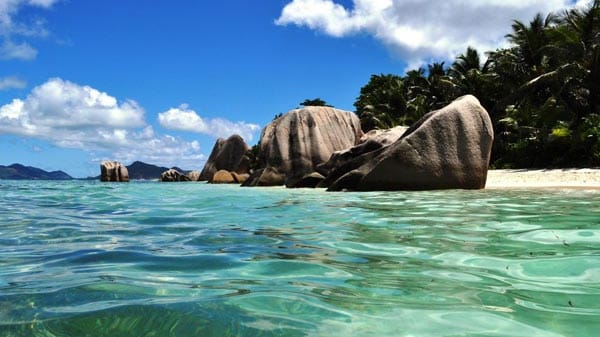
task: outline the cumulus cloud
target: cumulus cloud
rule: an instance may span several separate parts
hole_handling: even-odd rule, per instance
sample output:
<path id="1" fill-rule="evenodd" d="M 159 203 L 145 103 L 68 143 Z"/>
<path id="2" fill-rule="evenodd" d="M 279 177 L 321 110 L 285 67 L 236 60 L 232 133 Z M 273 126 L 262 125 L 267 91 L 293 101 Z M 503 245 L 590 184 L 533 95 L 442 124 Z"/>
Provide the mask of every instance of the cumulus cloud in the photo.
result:
<path id="1" fill-rule="evenodd" d="M 173 136 L 156 134 L 152 127 L 145 122 L 144 111 L 135 101 L 127 100 L 120 102 L 114 97 L 89 86 L 81 85 L 57 78 L 52 78 L 43 84 L 35 87 L 25 99 L 13 99 L 10 103 L 0 106 L 0 134 L 11 134 L 46 140 L 60 147 L 105 153 L 109 158 L 120 160 L 126 163 L 136 160 L 144 160 L 163 165 L 179 165 L 196 163 L 192 167 L 199 168 L 204 157 L 200 152 L 200 144 L 196 141 L 188 142 Z"/>
<path id="2" fill-rule="evenodd" d="M 0 59 L 14 59 L 29 60 L 34 59 L 37 55 L 37 50 L 25 41 L 14 42 L 17 40 L 28 37 L 43 37 L 49 35 L 43 20 L 37 19 L 30 22 L 22 22 L 16 19 L 21 8 L 27 6 L 32 6 L 40 8 L 51 8 L 58 0 L 0 0 Z"/>
<path id="3" fill-rule="evenodd" d="M 412 66 L 417 66 L 431 59 L 451 59 L 471 45 L 482 51 L 494 50 L 505 43 L 504 36 L 509 33 L 511 21 L 515 19 L 529 21 L 538 12 L 546 13 L 576 6 L 572 0 L 499 0 L 477 1 L 454 0 L 440 1 L 412 0 L 353 0 L 353 8 L 348 8 L 331 0 L 293 0 L 284 7 L 280 16 L 275 22 L 278 25 L 295 25 L 308 28 L 335 37 L 343 37 L 359 33 L 370 34 L 391 48 Z"/>
<path id="4" fill-rule="evenodd" d="M 88 86 L 83 86 L 57 78 L 52 78 L 45 83 L 34 88 L 25 100 L 15 99 L 10 103 L 0 108 L 0 119 L 4 122 L 0 129 L 8 130 L 26 135 L 39 135 L 44 132 L 52 133 L 57 129 L 79 129 L 89 127 L 106 127 L 123 128 L 140 127 L 145 125 L 143 109 L 134 101 L 129 100 L 119 104 L 115 98 Z"/>
<path id="5" fill-rule="evenodd" d="M 165 112 L 159 113 L 158 120 L 161 125 L 167 129 L 200 133 L 216 137 L 221 137 L 226 138 L 234 134 L 238 134 L 248 142 L 252 141 L 255 133 L 261 129 L 258 125 L 244 122 L 243 121 L 235 122 L 220 118 L 210 119 L 205 119 L 201 117 L 193 110 L 189 109 L 188 105 L 183 104 L 176 108 L 171 108 Z"/>
<path id="6" fill-rule="evenodd" d="M 114 129 L 102 135 L 107 141 L 115 137 L 121 140 L 110 151 L 109 157 L 98 158 L 99 160 L 114 159 L 127 164 L 137 160 L 158 165 L 173 166 L 177 166 L 187 169 L 201 169 L 206 160 L 206 156 L 200 152 L 200 143 L 197 141 L 186 142 L 179 138 L 169 135 L 160 135 L 156 134 L 151 125 L 139 130 L 133 131 L 121 129 Z"/>
<path id="7" fill-rule="evenodd" d="M 4 77 L 0 78 L 0 91 L 4 90 L 13 89 L 21 89 L 27 86 L 27 82 L 17 77 L 13 76 L 8 76 L 10 77 Z"/>

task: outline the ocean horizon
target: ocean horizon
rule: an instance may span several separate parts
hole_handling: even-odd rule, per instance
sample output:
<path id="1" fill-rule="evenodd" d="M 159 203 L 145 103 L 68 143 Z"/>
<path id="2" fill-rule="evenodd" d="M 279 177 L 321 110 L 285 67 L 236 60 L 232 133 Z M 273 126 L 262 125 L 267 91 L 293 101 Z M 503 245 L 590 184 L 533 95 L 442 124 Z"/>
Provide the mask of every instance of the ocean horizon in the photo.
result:
<path id="1" fill-rule="evenodd" d="M 576 190 L 462 190 L 407 192 L 332 193 L 319 189 L 252 188 L 224 185 L 135 181 L 125 184 L 90 181 L 4 181 L 0 182 L 0 336 L 472 336 L 594 336 L 600 328 L 600 192 Z"/>

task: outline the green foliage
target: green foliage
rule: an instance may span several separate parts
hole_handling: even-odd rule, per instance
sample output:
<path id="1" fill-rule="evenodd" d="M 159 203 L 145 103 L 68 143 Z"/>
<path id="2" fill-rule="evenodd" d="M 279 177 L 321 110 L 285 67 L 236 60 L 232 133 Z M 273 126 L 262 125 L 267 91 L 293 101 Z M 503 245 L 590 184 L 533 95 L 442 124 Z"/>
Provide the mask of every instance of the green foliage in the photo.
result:
<path id="1" fill-rule="evenodd" d="M 314 98 L 316 99 L 305 99 L 302 103 L 301 101 L 300 105 L 305 107 L 310 106 L 317 106 L 334 107 L 331 105 L 327 104 L 327 102 L 319 98 Z"/>
<path id="2" fill-rule="evenodd" d="M 537 15 L 529 22 L 514 21 L 507 37 L 512 46 L 487 53 L 487 60 L 482 64 L 478 51 L 470 47 L 447 68 L 443 63 L 433 63 L 421 68 L 406 72 L 405 76 L 389 75 L 372 75 L 368 83 L 362 87 L 354 106 L 365 131 L 375 128 L 387 128 L 400 124 L 412 124 L 427 112 L 443 107 L 459 96 L 474 94 L 490 114 L 496 134 L 492 154 L 492 166 L 499 167 L 600 166 L 600 0 L 592 0 L 587 8 L 579 7 L 559 14 Z"/>
<path id="3" fill-rule="evenodd" d="M 562 123 L 551 130 L 551 137 L 554 139 L 564 139 L 570 136 L 571 134 L 571 130 L 564 124 L 566 123 Z"/>
<path id="4" fill-rule="evenodd" d="M 253 171 L 259 168 L 260 168 L 260 156 L 259 158 L 260 152 L 260 142 L 248 149 L 246 152 L 246 156 L 248 157 L 249 161 L 249 168 Z"/>
<path id="5" fill-rule="evenodd" d="M 361 121 L 362 128 L 366 131 L 373 129 L 389 128 L 401 124 L 411 123 L 415 121 L 414 111 L 410 114 L 407 105 L 407 89 L 402 78 L 396 75 L 372 75 L 369 82 L 361 88 L 360 93 L 354 104 L 357 114 Z"/>

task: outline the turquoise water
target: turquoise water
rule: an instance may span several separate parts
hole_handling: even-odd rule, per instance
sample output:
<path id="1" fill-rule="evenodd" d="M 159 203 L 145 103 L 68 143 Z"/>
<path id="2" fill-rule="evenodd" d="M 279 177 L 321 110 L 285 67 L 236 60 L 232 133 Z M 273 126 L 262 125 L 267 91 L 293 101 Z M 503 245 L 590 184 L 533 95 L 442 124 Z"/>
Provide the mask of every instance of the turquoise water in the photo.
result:
<path id="1" fill-rule="evenodd" d="M 600 192 L 572 191 L 457 191 L 377 193 L 327 193 L 321 190 L 300 190 L 252 188 L 186 183 L 177 184 L 155 183 L 103 184 L 96 182 L 24 182 L 0 181 L 0 336 L 450 336 L 598 336 L 600 329 Z"/>

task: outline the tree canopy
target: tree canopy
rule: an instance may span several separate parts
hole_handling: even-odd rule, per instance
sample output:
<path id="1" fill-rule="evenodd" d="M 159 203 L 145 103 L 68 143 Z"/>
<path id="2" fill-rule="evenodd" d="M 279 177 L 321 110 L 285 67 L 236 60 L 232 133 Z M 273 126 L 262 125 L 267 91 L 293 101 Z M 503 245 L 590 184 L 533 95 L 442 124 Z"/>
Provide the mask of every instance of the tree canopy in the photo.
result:
<path id="1" fill-rule="evenodd" d="M 365 131 L 376 128 L 387 128 L 402 124 L 412 124 L 427 112 L 441 108 L 461 95 L 474 94 L 490 114 L 496 133 L 492 156 L 492 165 L 496 167 L 600 166 L 600 0 L 594 0 L 585 8 L 577 8 L 556 14 L 538 14 L 529 22 L 514 21 L 508 34 L 509 47 L 486 52 L 487 59 L 483 62 L 480 52 L 470 47 L 448 66 L 444 63 L 431 63 L 427 67 L 408 71 L 404 76 L 389 74 L 372 75 L 368 83 L 362 87 L 354 105 Z"/>
<path id="2" fill-rule="evenodd" d="M 305 107 L 310 106 L 319 106 L 334 107 L 331 105 L 327 104 L 327 102 L 319 98 L 314 98 L 316 99 L 305 99 L 302 103 L 301 101 L 300 105 Z"/>

